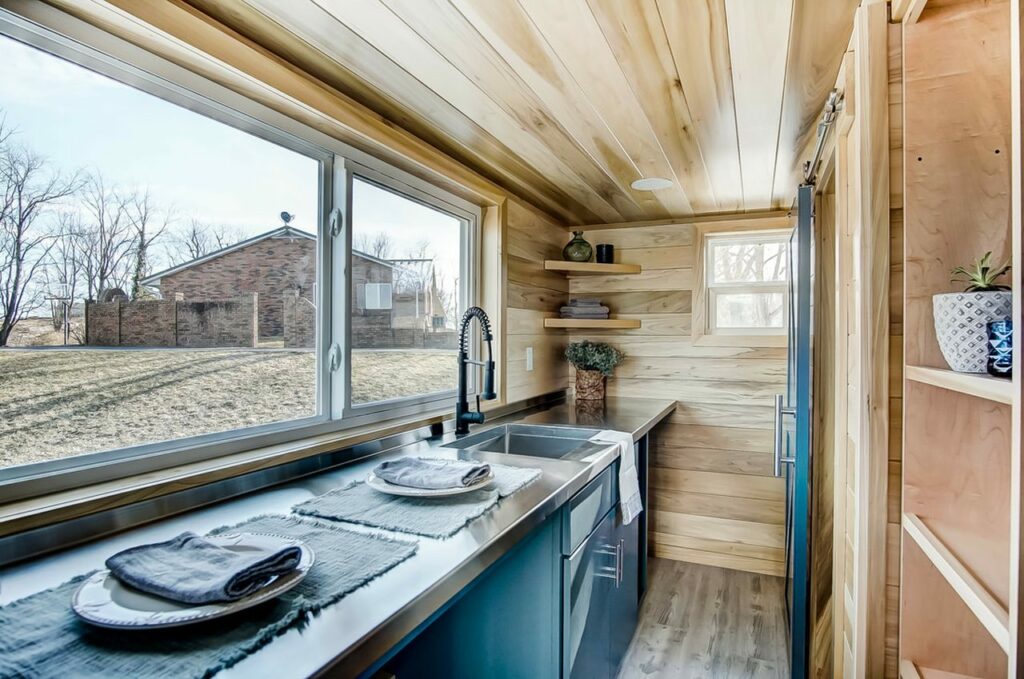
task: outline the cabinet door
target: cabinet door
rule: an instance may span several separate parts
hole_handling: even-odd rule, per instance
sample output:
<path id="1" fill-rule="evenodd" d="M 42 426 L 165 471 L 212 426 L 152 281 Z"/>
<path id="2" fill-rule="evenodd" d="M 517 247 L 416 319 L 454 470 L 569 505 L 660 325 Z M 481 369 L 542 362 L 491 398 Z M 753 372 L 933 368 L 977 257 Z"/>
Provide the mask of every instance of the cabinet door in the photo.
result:
<path id="1" fill-rule="evenodd" d="M 566 675 L 572 679 L 602 679 L 610 677 L 609 657 L 610 639 L 610 604 L 617 582 L 617 565 L 619 557 L 614 523 L 616 510 L 612 509 L 593 532 L 571 557 L 565 559 L 567 597 L 568 601 L 565 631 L 565 643 Z"/>
<path id="2" fill-rule="evenodd" d="M 615 529 L 613 535 L 615 546 L 619 551 L 619 572 L 616 584 L 611 593 L 609 609 L 609 664 L 611 676 L 617 676 L 618 670 L 630 644 L 638 623 L 640 574 L 640 535 L 642 516 L 637 518 L 629 525 L 623 525 L 618 510 L 613 510 Z"/>

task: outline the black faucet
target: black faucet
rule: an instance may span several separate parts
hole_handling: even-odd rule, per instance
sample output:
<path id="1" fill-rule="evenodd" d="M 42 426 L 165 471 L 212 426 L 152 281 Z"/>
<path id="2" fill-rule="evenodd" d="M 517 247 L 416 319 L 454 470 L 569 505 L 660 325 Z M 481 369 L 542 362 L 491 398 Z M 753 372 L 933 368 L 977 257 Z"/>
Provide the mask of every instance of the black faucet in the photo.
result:
<path id="1" fill-rule="evenodd" d="M 480 410 L 480 400 L 492 400 L 496 398 L 494 390 L 494 374 L 495 366 L 492 353 L 492 342 L 493 338 L 487 314 L 479 307 L 474 306 L 468 309 L 463 316 L 459 328 L 458 375 L 458 400 L 456 406 L 456 435 L 469 433 L 469 423 L 484 423 L 485 417 Z M 468 359 L 467 332 L 470 322 L 474 317 L 480 322 L 483 338 L 486 343 L 488 358 L 487 362 Z M 467 367 L 470 364 L 484 367 L 484 380 L 482 393 L 477 395 L 477 412 L 470 412 L 467 393 Z"/>

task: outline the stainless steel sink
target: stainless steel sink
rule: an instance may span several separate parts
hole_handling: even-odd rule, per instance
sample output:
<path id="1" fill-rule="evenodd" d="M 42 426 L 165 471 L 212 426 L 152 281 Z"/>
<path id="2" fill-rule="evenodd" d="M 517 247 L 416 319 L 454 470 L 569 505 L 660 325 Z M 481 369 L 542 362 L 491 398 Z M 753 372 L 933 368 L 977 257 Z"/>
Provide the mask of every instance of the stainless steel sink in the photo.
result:
<path id="1" fill-rule="evenodd" d="M 444 446 L 457 449 L 561 459 L 584 459 L 590 455 L 607 448 L 609 444 L 604 442 L 598 443 L 590 441 L 601 430 L 541 425 L 517 424 L 503 425 L 465 436 Z"/>

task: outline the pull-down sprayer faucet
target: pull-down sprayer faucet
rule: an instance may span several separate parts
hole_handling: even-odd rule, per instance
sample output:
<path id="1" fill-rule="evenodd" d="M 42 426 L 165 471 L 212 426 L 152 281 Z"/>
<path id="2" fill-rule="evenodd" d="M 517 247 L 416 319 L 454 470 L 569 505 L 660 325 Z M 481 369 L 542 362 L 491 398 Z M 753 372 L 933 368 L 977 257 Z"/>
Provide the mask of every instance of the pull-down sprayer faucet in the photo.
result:
<path id="1" fill-rule="evenodd" d="M 458 375 L 458 400 L 456 406 L 456 434 L 468 434 L 470 423 L 484 423 L 485 416 L 480 410 L 480 400 L 492 400 L 496 398 L 494 390 L 494 374 L 495 366 L 492 353 L 492 342 L 493 338 L 487 314 L 479 307 L 474 306 L 467 310 L 461 320 L 459 330 Z M 486 362 L 468 359 L 467 332 L 473 317 L 480 322 L 482 335 L 487 347 L 488 360 Z M 476 365 L 484 367 L 484 377 L 482 393 L 477 395 L 477 412 L 470 412 L 467 393 L 468 364 Z"/>

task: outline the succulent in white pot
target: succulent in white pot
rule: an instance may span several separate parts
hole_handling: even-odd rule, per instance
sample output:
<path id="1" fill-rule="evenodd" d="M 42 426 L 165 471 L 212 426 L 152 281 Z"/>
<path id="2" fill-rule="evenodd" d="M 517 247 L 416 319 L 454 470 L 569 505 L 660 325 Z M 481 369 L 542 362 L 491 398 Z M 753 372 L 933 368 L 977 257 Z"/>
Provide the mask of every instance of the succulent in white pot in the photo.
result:
<path id="1" fill-rule="evenodd" d="M 970 373 L 985 373 L 988 351 L 987 323 L 1006 319 L 1012 315 L 1012 293 L 1009 286 L 997 284 L 996 280 L 1011 270 L 1008 264 L 998 267 L 991 266 L 989 262 L 992 253 L 988 252 L 975 263 L 972 269 L 958 267 L 952 270 L 951 282 L 968 283 L 965 292 L 937 294 L 933 296 L 933 313 L 937 339 L 944 358 L 954 371 Z"/>

